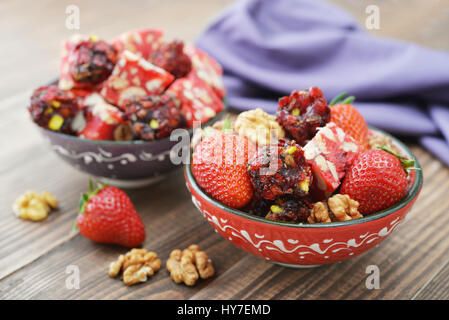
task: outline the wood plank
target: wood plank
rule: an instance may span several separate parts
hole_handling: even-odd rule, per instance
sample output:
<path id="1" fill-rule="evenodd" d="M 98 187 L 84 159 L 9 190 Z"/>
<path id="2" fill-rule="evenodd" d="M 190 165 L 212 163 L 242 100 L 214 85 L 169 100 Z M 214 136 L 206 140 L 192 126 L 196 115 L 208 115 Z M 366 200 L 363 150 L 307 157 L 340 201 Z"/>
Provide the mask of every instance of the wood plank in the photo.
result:
<path id="1" fill-rule="evenodd" d="M 108 277 L 107 272 L 109 263 L 128 250 L 116 246 L 98 245 L 78 235 L 74 239 L 59 246 L 30 265 L 26 266 L 2 280 L 0 284 L 0 299 L 13 299 L 17 298 L 34 299 L 96 298 L 105 299 L 146 298 L 187 298 L 216 280 L 214 279 L 203 281 L 197 286 L 190 288 L 173 283 L 167 273 L 165 267 L 159 272 L 147 283 L 128 289 L 122 282 Z M 215 233 L 192 203 L 184 182 L 183 173 L 179 170 L 170 175 L 169 179 L 163 181 L 156 185 L 144 189 L 127 191 L 146 225 L 147 237 L 144 247 L 157 252 L 165 264 L 171 250 L 178 248 L 182 249 L 193 243 L 199 244 L 210 256 L 214 263 L 218 276 L 247 254 L 236 248 Z M 65 286 L 66 275 L 65 270 L 68 265 L 76 265 L 80 267 L 81 283 L 81 290 L 67 290 Z M 170 193 L 170 197 L 165 196 Z"/>
<path id="2" fill-rule="evenodd" d="M 432 299 L 449 300 L 449 258 L 445 263 L 427 283 L 414 295 L 413 299 L 415 300 Z"/>

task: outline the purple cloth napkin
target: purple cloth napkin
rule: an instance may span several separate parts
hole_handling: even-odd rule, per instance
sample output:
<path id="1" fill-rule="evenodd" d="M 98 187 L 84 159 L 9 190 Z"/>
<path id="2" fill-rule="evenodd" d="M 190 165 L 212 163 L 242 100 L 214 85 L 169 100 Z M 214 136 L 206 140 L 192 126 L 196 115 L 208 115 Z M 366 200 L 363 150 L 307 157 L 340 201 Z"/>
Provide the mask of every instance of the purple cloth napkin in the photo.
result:
<path id="1" fill-rule="evenodd" d="M 275 112 L 278 98 L 295 89 L 303 89 L 312 86 L 320 87 L 328 100 L 345 91 L 357 97 L 355 105 L 370 124 L 393 133 L 417 136 L 424 146 L 449 166 L 449 54 L 428 49 L 409 43 L 372 36 L 359 27 L 355 20 L 344 11 L 330 4 L 314 0 L 241 0 L 232 5 L 221 14 L 197 40 L 197 45 L 219 61 L 225 70 L 224 80 L 228 93 L 229 106 L 242 110 L 259 107 L 269 112 Z"/>

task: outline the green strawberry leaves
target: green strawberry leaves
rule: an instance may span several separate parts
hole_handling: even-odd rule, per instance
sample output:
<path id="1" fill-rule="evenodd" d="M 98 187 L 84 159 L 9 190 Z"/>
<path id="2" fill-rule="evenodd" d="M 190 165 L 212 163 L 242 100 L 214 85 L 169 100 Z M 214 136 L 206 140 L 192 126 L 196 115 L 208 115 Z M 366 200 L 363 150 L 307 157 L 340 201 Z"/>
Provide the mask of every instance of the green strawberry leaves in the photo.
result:
<path id="1" fill-rule="evenodd" d="M 348 93 L 346 92 L 344 92 L 338 95 L 333 99 L 331 101 L 328 105 L 331 106 L 338 104 L 350 104 L 354 102 L 355 101 L 355 97 L 353 96 L 346 97 Z"/>
<path id="2" fill-rule="evenodd" d="M 83 193 L 80 198 L 78 206 L 78 213 L 80 214 L 84 214 L 85 212 L 85 208 L 87 204 L 90 199 L 101 191 L 107 185 L 105 184 L 98 183 L 96 189 L 94 189 L 94 187 L 93 182 L 91 178 L 89 178 L 89 192 L 87 193 Z M 74 225 L 73 230 L 75 230 L 79 227 L 77 227 L 77 223 L 76 220 Z"/>
<path id="3" fill-rule="evenodd" d="M 422 170 L 419 168 L 414 167 L 415 163 L 414 160 L 412 160 L 403 155 L 397 153 L 390 148 L 390 147 L 384 145 L 377 148 L 385 151 L 397 157 L 400 162 L 402 167 L 406 172 L 409 170 Z"/>

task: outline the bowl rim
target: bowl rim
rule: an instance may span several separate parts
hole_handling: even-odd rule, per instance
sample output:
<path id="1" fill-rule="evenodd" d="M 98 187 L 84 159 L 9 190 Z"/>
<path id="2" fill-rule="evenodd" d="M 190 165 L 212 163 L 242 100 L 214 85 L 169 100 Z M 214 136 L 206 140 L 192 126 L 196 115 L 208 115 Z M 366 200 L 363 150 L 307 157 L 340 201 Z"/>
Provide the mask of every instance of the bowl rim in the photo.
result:
<path id="1" fill-rule="evenodd" d="M 208 195 L 200 188 L 193 176 L 190 162 L 184 165 L 184 169 L 188 182 L 199 195 L 213 205 L 227 212 L 243 218 L 270 225 L 295 228 L 310 228 L 314 229 L 319 228 L 327 228 L 342 227 L 360 224 L 380 219 L 396 212 L 405 207 L 417 197 L 421 189 L 423 181 L 423 177 L 422 168 L 417 158 L 406 145 L 396 138 L 382 130 L 369 126 L 368 126 L 370 130 L 376 133 L 385 135 L 391 138 L 394 144 L 400 147 L 410 157 L 415 161 L 415 167 L 420 170 L 414 170 L 415 176 L 415 180 L 406 197 L 391 207 L 362 218 L 353 220 L 337 222 L 332 222 L 312 224 L 284 222 L 270 220 L 250 214 L 240 210 L 229 207 Z"/>
<path id="2" fill-rule="evenodd" d="M 143 140 L 118 141 L 114 140 L 95 140 L 82 138 L 78 136 L 66 134 L 64 133 L 53 131 L 49 129 L 42 127 L 38 125 L 33 121 L 31 122 L 41 131 L 49 134 L 53 134 L 58 136 L 76 141 L 79 141 L 92 144 L 99 145 L 146 145 L 158 143 L 165 141 L 171 141 L 171 135 L 158 139 L 149 141 Z M 224 98 L 223 100 L 224 104 L 224 108 L 218 113 L 213 117 L 207 121 L 201 124 L 201 127 L 209 126 L 213 123 L 220 120 L 227 111 L 227 106 Z M 187 130 L 191 135 L 198 127 L 192 128 L 176 128 L 179 129 L 183 129 Z"/>

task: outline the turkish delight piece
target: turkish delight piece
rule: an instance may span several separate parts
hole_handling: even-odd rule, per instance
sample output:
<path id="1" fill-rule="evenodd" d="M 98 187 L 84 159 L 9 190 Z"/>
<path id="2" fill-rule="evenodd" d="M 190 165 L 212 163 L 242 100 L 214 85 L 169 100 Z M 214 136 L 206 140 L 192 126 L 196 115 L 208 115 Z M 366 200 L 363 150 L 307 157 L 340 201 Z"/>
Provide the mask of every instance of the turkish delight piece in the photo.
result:
<path id="1" fill-rule="evenodd" d="M 125 122 L 124 113 L 116 107 L 107 103 L 100 94 L 95 93 L 86 97 L 83 102 L 85 113 L 84 127 L 80 131 L 79 136 L 87 139 L 96 140 L 129 140 L 132 138 L 131 129 Z"/>
<path id="2" fill-rule="evenodd" d="M 313 188 L 314 197 L 318 199 L 323 199 L 329 196 L 339 187 L 341 180 L 344 176 L 347 169 L 361 151 L 361 148 L 351 136 L 346 134 L 342 129 L 332 122 L 330 122 L 325 126 L 320 128 L 314 138 L 308 142 L 304 148 L 305 158 L 311 166 L 314 174 L 314 183 Z"/>
<path id="3" fill-rule="evenodd" d="M 59 77 L 58 87 L 62 90 L 70 90 L 75 88 L 76 86 L 75 82 L 72 77 L 70 71 L 70 59 L 71 53 L 77 43 L 87 40 L 87 37 L 85 37 L 80 34 L 76 34 L 71 37 L 63 42 L 61 46 Z"/>
<path id="4" fill-rule="evenodd" d="M 125 102 L 135 98 L 139 98 L 150 95 L 160 95 L 165 89 L 165 88 L 173 82 L 174 76 L 162 69 L 152 64 L 129 51 L 124 51 L 116 65 L 110 77 L 103 83 L 103 87 L 101 93 L 106 100 L 110 103 L 120 107 L 125 108 Z"/>
<path id="5" fill-rule="evenodd" d="M 163 43 L 163 33 L 161 30 L 151 29 L 142 29 L 130 31 L 123 33 L 116 38 L 112 40 L 112 45 L 121 53 L 127 50 L 146 60 L 150 57 L 150 55 L 161 47 Z"/>
<path id="6" fill-rule="evenodd" d="M 188 127 L 193 127 L 194 122 L 198 122 L 203 123 L 215 116 L 218 113 L 224 109 L 223 101 L 216 95 L 214 91 L 207 83 L 200 79 L 194 74 L 190 73 L 188 77 L 175 80 L 171 86 L 166 90 L 166 94 L 172 97 L 180 108 L 186 120 Z"/>
<path id="7" fill-rule="evenodd" d="M 91 91 L 95 91 L 104 80 L 109 77 L 117 61 L 117 50 L 105 41 L 99 39 L 95 36 L 91 36 L 87 38 L 79 35 L 75 35 L 63 43 L 63 49 L 61 55 L 60 75 L 59 86 L 61 90 L 71 90 L 82 89 Z"/>
<path id="8" fill-rule="evenodd" d="M 199 78 L 206 82 L 210 86 L 212 87 L 218 97 L 222 100 L 226 92 L 222 80 L 223 70 L 220 64 L 206 53 L 192 45 L 185 45 L 184 52 L 190 57 L 192 65 L 192 69 L 191 73 L 194 73 Z"/>

